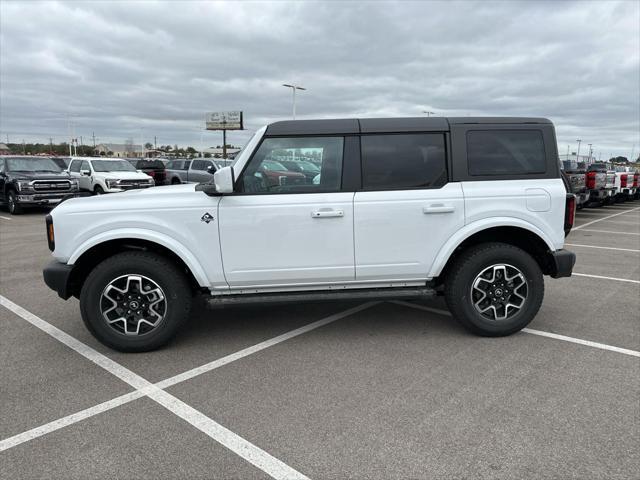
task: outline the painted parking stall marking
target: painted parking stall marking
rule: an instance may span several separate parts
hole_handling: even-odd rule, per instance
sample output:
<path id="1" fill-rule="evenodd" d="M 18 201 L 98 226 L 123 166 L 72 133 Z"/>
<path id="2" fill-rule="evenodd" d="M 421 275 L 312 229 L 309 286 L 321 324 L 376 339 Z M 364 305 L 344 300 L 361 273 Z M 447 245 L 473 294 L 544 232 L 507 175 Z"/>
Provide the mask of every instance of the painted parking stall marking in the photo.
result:
<path id="1" fill-rule="evenodd" d="M 637 357 L 640 357 L 640 352 L 633 350 L 618 347 L 581 339 L 528 328 L 523 328 L 521 332 L 545 337 L 600 349 Z M 442 315 L 451 316 L 451 313 L 445 310 L 428 307 L 404 301 L 394 301 L 390 302 L 393 303 L 411 308 L 422 310 Z"/>
<path id="2" fill-rule="evenodd" d="M 591 248 L 608 250 L 619 251 L 627 252 L 640 253 L 640 249 L 632 249 L 613 247 L 600 246 L 580 244 L 566 243 L 563 245 L 582 248 Z"/>
<path id="3" fill-rule="evenodd" d="M 364 310 L 375 305 L 380 302 L 368 302 L 324 318 L 221 358 L 169 378 L 155 384 L 155 388 L 164 389 L 218 368 L 303 334 Z M 0 452 L 73 424 L 133 401 L 147 395 L 147 385 L 141 389 L 122 395 L 113 399 L 69 415 L 5 439 L 0 442 Z M 0 304 L 12 311 L 31 323 L 30 319 L 47 323 L 4 297 L 0 295 Z M 26 315 L 30 318 L 25 318 L 21 313 Z"/>
<path id="4" fill-rule="evenodd" d="M 605 276 L 589 274 L 586 274 L 574 272 L 573 271 L 572 276 L 584 277 L 589 278 L 609 280 L 622 282 L 626 282 L 631 283 L 640 284 L 640 281 L 637 280 L 621 278 Z"/>
<path id="5" fill-rule="evenodd" d="M 224 427 L 202 413 L 128 369 L 45 321 L 23 308 L 0 295 L 0 304 L 25 320 L 115 376 L 166 408 L 236 454 L 272 477 L 278 479 L 307 479 L 304 475 L 238 435 Z"/>
<path id="6" fill-rule="evenodd" d="M 636 208 L 627 209 L 627 210 L 620 212 L 591 221 L 573 228 L 572 230 L 578 230 L 586 227 L 595 223 L 603 221 L 612 218 L 629 213 L 630 212 L 636 211 L 640 209 L 640 207 L 636 207 Z"/>

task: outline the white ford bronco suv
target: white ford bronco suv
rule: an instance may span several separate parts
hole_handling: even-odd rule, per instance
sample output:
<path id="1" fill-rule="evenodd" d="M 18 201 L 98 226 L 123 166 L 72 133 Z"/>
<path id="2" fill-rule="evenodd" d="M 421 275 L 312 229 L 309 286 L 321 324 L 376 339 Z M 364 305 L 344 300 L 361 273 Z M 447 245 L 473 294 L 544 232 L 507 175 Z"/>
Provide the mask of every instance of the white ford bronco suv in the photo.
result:
<path id="1" fill-rule="evenodd" d="M 576 256 L 562 247 L 573 224 L 576 198 L 567 192 L 560 173 L 553 123 L 540 118 L 466 118 L 315 119 L 277 122 L 258 130 L 231 166 L 217 170 L 211 183 L 177 185 L 66 201 L 52 211 L 46 220 L 48 243 L 55 259 L 44 270 L 44 281 L 64 299 L 78 296 L 83 322 L 102 343 L 122 351 L 147 351 L 161 346 L 185 325 L 195 293 L 206 293 L 213 302 L 265 302 L 355 298 L 383 299 L 443 293 L 454 317 L 471 331 L 484 336 L 504 336 L 522 329 L 534 318 L 544 297 L 543 274 L 554 278 L 570 276 Z M 288 170 L 291 162 L 311 162 L 319 169 L 312 177 Z"/>

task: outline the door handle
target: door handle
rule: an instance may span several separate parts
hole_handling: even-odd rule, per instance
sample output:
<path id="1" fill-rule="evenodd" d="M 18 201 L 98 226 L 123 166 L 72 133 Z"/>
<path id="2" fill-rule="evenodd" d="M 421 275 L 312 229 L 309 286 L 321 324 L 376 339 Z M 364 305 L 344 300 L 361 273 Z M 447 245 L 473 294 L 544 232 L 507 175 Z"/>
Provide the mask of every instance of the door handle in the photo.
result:
<path id="1" fill-rule="evenodd" d="M 314 218 L 321 218 L 340 217 L 344 217 L 344 211 L 342 210 L 326 209 L 318 209 L 320 210 L 315 210 L 311 212 L 311 216 Z"/>
<path id="2" fill-rule="evenodd" d="M 441 213 L 451 213 L 455 211 L 455 207 L 451 205 L 447 205 L 441 203 L 437 204 L 432 204 L 428 206 L 423 207 L 423 214 Z"/>

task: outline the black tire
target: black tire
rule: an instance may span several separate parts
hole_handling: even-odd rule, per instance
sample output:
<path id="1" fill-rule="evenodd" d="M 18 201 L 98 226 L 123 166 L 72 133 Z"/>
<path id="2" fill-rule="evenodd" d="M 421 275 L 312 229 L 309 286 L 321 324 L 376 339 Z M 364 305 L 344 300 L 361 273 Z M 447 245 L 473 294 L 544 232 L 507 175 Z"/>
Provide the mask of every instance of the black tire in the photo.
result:
<path id="1" fill-rule="evenodd" d="M 9 213 L 13 215 L 17 215 L 22 214 L 23 210 L 17 200 L 17 196 L 15 190 L 9 190 L 7 198 L 7 206 Z"/>
<path id="2" fill-rule="evenodd" d="M 454 261 L 445 279 L 445 299 L 450 310 L 458 322 L 471 332 L 483 336 L 505 336 L 519 331 L 531 322 L 540 308 L 544 295 L 544 282 L 542 272 L 536 260 L 523 250 L 510 244 L 497 243 L 484 243 L 470 248 L 459 255 Z M 477 276 L 486 269 L 494 265 L 506 264 L 515 268 L 520 271 L 526 282 L 526 298 L 521 305 L 521 308 L 505 319 L 488 319 L 474 307 L 474 299 L 472 295 L 472 287 Z M 501 312 L 512 311 L 505 308 Z"/>
<path id="3" fill-rule="evenodd" d="M 99 185 L 96 185 L 94 189 L 94 194 L 97 195 L 101 195 L 105 193 L 104 189 Z"/>
<path id="4" fill-rule="evenodd" d="M 108 258 L 94 268 L 85 281 L 80 294 L 80 306 L 82 318 L 89 331 L 102 343 L 116 350 L 124 352 L 142 352 L 156 349 L 168 342 L 186 322 L 189 316 L 193 299 L 193 293 L 185 274 L 170 260 L 158 254 L 147 252 L 124 252 Z M 154 282 L 162 289 L 166 300 L 164 317 L 155 328 L 143 334 L 127 335 L 107 323 L 102 314 L 101 306 L 103 290 L 115 279 L 126 275 L 141 275 Z"/>
<path id="5" fill-rule="evenodd" d="M 176 185 L 181 184 L 181 180 L 179 178 L 175 177 L 171 180 L 171 184 L 174 185 Z"/>

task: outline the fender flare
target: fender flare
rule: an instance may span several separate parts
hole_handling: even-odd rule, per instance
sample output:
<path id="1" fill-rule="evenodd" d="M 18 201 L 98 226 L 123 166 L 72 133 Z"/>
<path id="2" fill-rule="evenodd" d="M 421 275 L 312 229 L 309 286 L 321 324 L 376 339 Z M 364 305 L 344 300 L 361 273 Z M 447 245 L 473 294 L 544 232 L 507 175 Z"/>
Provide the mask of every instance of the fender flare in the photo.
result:
<path id="1" fill-rule="evenodd" d="M 513 217 L 494 217 L 478 220 L 466 225 L 449 238 L 445 244 L 440 249 L 429 269 L 427 278 L 435 278 L 441 273 L 452 254 L 464 241 L 473 235 L 487 229 L 498 227 L 512 227 L 524 229 L 540 237 L 551 251 L 556 250 L 552 241 L 542 230 L 529 222 Z"/>
<path id="2" fill-rule="evenodd" d="M 145 240 L 162 246 L 173 252 L 182 260 L 193 275 L 200 286 L 204 287 L 208 287 L 210 283 L 205 272 L 195 256 L 189 249 L 179 242 L 165 234 L 153 230 L 136 228 L 119 228 L 93 236 L 76 248 L 68 259 L 67 264 L 71 265 L 75 264 L 80 257 L 90 249 L 100 244 L 113 240 L 119 240 L 134 239 Z"/>

